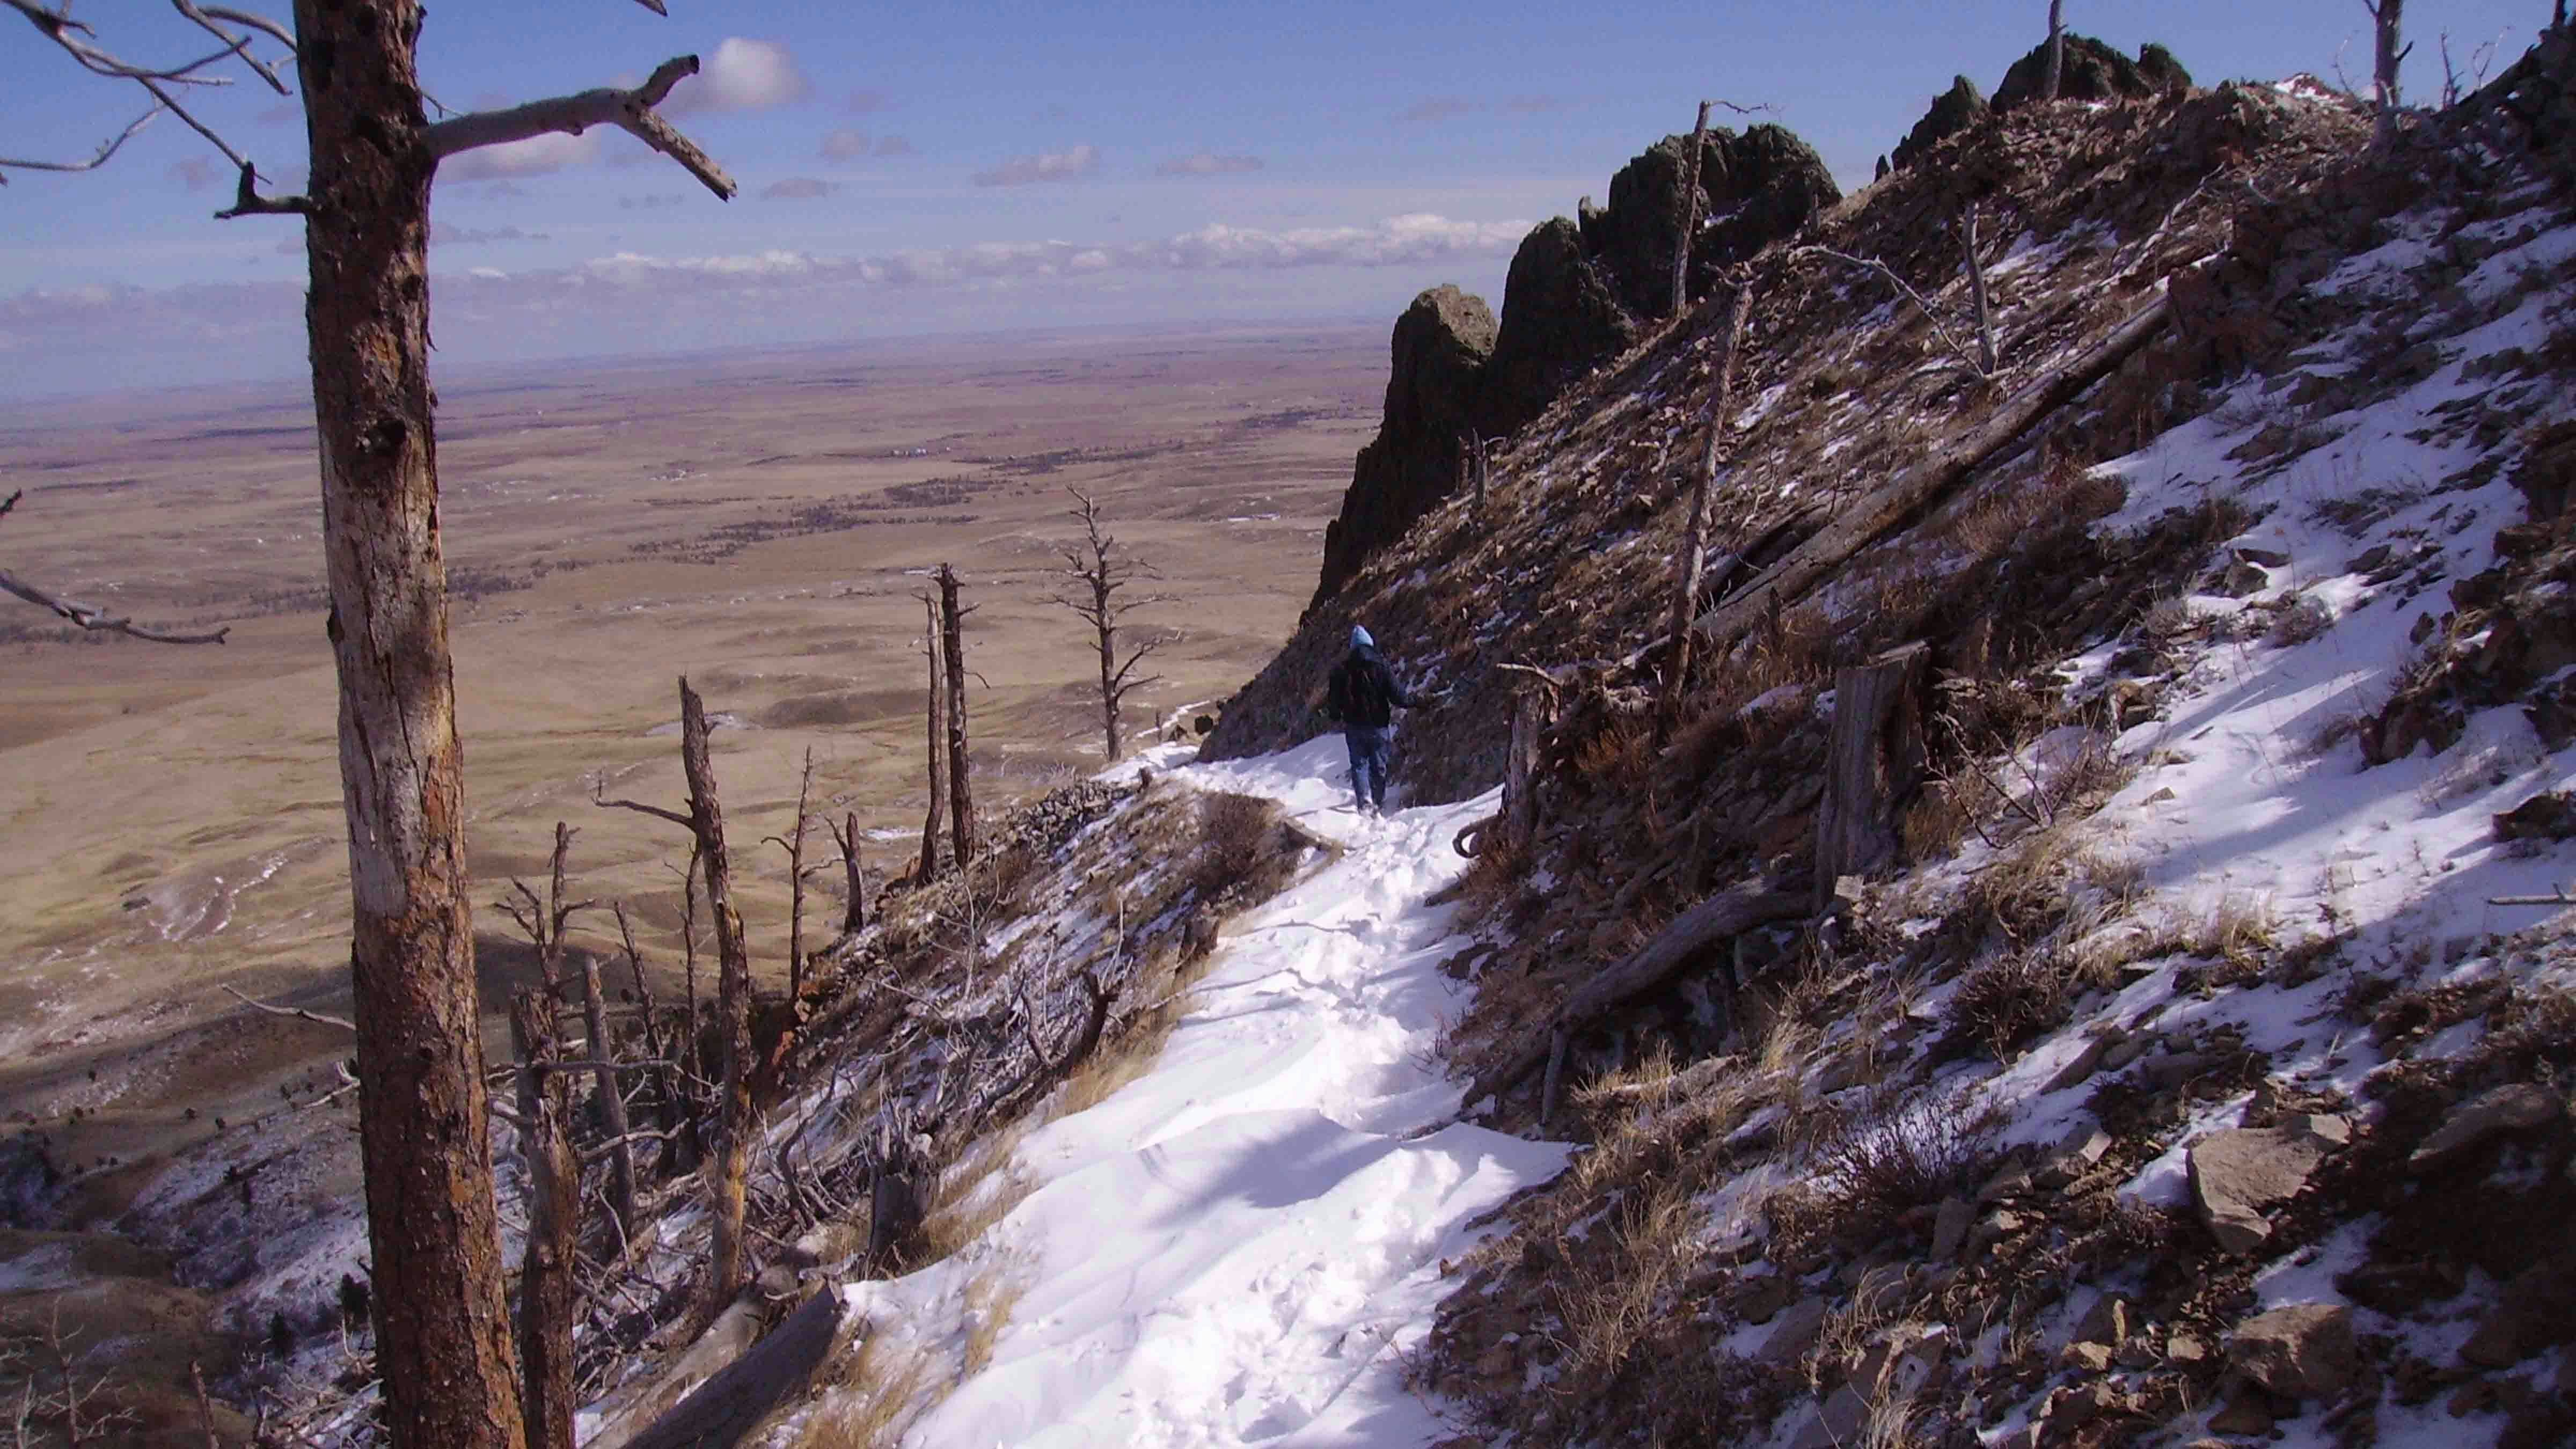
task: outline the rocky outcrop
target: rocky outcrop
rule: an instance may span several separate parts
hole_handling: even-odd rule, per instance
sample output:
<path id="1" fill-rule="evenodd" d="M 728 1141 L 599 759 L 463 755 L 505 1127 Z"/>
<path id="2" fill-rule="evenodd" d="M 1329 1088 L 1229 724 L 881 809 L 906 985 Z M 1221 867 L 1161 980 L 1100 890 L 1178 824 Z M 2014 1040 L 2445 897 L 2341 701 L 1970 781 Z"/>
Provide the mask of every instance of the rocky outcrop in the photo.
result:
<path id="1" fill-rule="evenodd" d="M 1334 595 L 1366 559 L 1454 490 L 1460 477 L 1459 439 L 1471 430 L 1488 439 L 1503 437 L 1534 418 L 1583 375 L 1635 344 L 1647 322 L 1669 313 L 1674 243 L 1692 137 L 1666 136 L 1614 176 L 1607 209 L 1582 201 L 1577 220 L 1551 219 L 1525 236 L 1509 268 L 1499 330 L 1480 300 L 1447 286 L 1422 294 L 1397 327 L 1385 422 L 1377 439 L 1361 452 L 1340 515 L 1328 531 L 1324 564 L 1310 609 Z M 1698 175 L 1701 195 L 1688 284 L 1692 296 L 1704 295 L 1719 273 L 1796 230 L 1841 194 L 1814 148 L 1783 127 L 1759 124 L 1741 133 L 1719 127 L 1704 134 Z"/>
<path id="2" fill-rule="evenodd" d="M 1586 253 L 1577 224 L 1558 217 L 1534 229 L 1522 242 L 1509 269 L 1503 318 L 1485 383 L 1482 414 L 1495 434 L 1508 432 L 1533 418 L 1574 381 L 1636 341 L 1639 323 L 1621 304 L 1609 274 Z"/>
<path id="3" fill-rule="evenodd" d="M 1989 114 L 1990 107 L 1982 91 L 1966 76 L 1958 75 L 1950 89 L 1934 99 L 1929 109 L 1894 150 L 1891 163 L 1899 170 L 1910 166 L 1941 141 L 1964 131 Z"/>
<path id="4" fill-rule="evenodd" d="M 2192 86 L 2189 74 L 2162 45 L 2149 43 L 2134 61 L 2101 40 L 2069 33 L 2065 35 L 2060 99 L 2094 101 L 2146 99 Z M 2003 113 L 2037 97 L 2045 78 L 2047 45 L 2044 41 L 2012 65 L 1992 98 L 1992 110 Z"/>
<path id="5" fill-rule="evenodd" d="M 1704 295 L 1717 271 L 1741 261 L 1769 243 L 1791 233 L 1841 194 L 1814 148 L 1783 127 L 1763 123 L 1739 133 L 1720 127 L 1705 133 L 1697 178 L 1701 196 L 1691 261 L 1690 295 Z M 1678 134 L 1665 137 L 1622 167 L 1611 182 L 1608 208 L 1583 213 L 1579 227 L 1584 250 L 1605 272 L 1622 305 L 1637 319 L 1659 319 L 1669 314 L 1676 222 L 1681 214 L 1691 136 Z M 1517 303 L 1507 293 L 1506 318 Z"/>
<path id="6" fill-rule="evenodd" d="M 2353 1331 L 2350 1307 L 2339 1304 L 2300 1304 L 2270 1310 L 2240 1323 L 2227 1357 L 2231 1367 L 2275 1396 L 2295 1400 L 2334 1400 L 2351 1386 L 2359 1370 L 2359 1349 Z"/>
<path id="7" fill-rule="evenodd" d="M 1339 515 L 1328 527 L 1317 598 L 1336 592 L 1372 550 L 1395 538 L 1454 489 L 1466 436 L 1476 427 L 1483 380 L 1496 347 L 1497 325 L 1484 301 L 1450 284 L 1423 291 L 1394 325 L 1391 343 L 1391 369 L 1379 436 L 1361 451 Z"/>

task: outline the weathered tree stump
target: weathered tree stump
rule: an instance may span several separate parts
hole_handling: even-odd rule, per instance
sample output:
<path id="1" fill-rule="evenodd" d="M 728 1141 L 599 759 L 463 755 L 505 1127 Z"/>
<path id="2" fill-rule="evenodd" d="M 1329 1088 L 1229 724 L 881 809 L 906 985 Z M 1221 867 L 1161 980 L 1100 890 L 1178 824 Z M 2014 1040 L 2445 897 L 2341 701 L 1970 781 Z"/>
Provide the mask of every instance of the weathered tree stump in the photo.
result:
<path id="1" fill-rule="evenodd" d="M 1837 670 L 1824 795 L 1816 815 L 1814 902 L 1819 912 L 1828 905 L 1839 876 L 1873 874 L 1893 864 L 1898 852 L 1897 813 L 1920 785 L 1925 767 L 1921 698 L 1928 676 L 1929 645 L 1918 641 L 1881 654 L 1864 665 Z"/>
<path id="2" fill-rule="evenodd" d="M 837 1340 L 845 1311 L 838 1291 L 828 1286 L 808 1300 L 742 1356 L 717 1373 L 626 1444 L 623 1449 L 729 1449 L 739 1443 L 779 1405 L 804 1389 Z"/>

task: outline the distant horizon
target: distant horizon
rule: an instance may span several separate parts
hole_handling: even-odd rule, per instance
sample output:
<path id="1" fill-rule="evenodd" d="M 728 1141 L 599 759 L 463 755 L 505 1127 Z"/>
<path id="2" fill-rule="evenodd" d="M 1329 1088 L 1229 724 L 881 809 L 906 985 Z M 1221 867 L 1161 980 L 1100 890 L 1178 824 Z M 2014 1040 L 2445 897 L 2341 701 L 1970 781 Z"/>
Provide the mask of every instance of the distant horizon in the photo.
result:
<path id="1" fill-rule="evenodd" d="M 1054 343 L 1214 339 L 1272 331 L 1319 335 L 1341 331 L 1390 333 L 1396 316 L 1344 315 L 1179 319 L 1166 322 L 1051 323 L 1030 326 L 893 333 L 812 341 L 726 344 L 664 350 L 467 360 L 448 366 L 433 357 L 434 384 L 442 394 L 522 387 L 530 375 L 568 368 L 592 368 L 604 373 L 684 372 L 693 364 L 737 365 L 764 358 L 827 357 L 926 344 L 951 351 L 1035 349 Z M 208 405 L 226 409 L 285 406 L 310 399 L 310 371 L 300 366 L 257 376 L 208 381 L 117 385 L 0 397 L 0 428 L 60 425 L 60 416 L 29 417 L 65 409 L 110 406 L 124 400 L 165 402 L 152 417 L 183 416 L 190 394 L 242 394 L 286 387 L 294 397 Z"/>
<path id="2" fill-rule="evenodd" d="M 432 328 L 443 362 L 529 361 L 1048 327 L 1394 315 L 1421 289 L 1450 281 L 1500 307 L 1508 260 L 1532 225 L 1600 197 L 1625 161 L 1688 124 L 1703 96 L 1741 105 L 1714 118 L 1732 127 L 1776 121 L 1812 145 L 1846 192 L 1858 190 L 1957 73 L 1990 90 L 2046 30 L 2040 0 L 1645 4 L 1615 18 L 1533 0 L 1493 0 L 1467 24 L 1434 7 L 1318 0 L 1291 12 L 1138 0 L 994 9 L 896 3 L 859 13 L 759 0 L 672 0 L 667 20 L 610 0 L 539 6 L 454 0 L 431 13 L 420 40 L 423 84 L 457 109 L 484 109 L 603 84 L 629 84 L 677 53 L 701 59 L 662 109 L 741 183 L 730 204 L 613 127 L 460 153 L 442 165 L 431 205 Z M 231 164 L 186 126 L 165 117 L 93 173 L 10 169 L 0 208 L 0 401 L 282 377 L 301 365 L 306 260 L 296 217 L 208 218 L 232 194 Z M 2067 26 L 2128 53 L 2161 42 L 2201 84 L 2308 73 L 2352 85 L 2367 80 L 2371 22 L 2358 0 L 2170 0 L 2151 6 L 2068 0 Z M 0 51 L 0 130 L 10 156 L 77 162 L 134 118 L 132 95 L 32 36 Z M 2512 63 L 2549 15 L 2535 0 L 2457 0 L 2413 19 L 2408 101 L 2438 97 L 2446 52 L 2469 84 Z M 300 104 L 236 64 L 225 88 L 189 92 L 189 103 L 285 193 L 306 184 Z M 204 37 L 177 13 L 135 8 L 89 19 L 102 43 L 141 62 L 201 57 Z"/>

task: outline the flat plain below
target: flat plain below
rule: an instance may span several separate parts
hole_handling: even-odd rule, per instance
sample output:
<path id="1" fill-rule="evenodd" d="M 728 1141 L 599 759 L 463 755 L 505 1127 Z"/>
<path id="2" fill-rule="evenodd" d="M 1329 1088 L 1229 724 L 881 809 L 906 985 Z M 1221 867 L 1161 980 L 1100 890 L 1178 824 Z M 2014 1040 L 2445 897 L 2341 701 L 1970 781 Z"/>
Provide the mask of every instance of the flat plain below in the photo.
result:
<path id="1" fill-rule="evenodd" d="M 958 340 L 493 372 L 442 380 L 438 456 L 486 1012 L 530 966 L 497 902 L 517 877 L 540 889 L 555 822 L 572 823 L 571 892 L 604 907 L 576 920 L 574 943 L 613 951 L 608 901 L 626 901 L 654 981 L 678 984 L 681 832 L 643 815 L 595 807 L 592 791 L 678 806 L 677 679 L 686 674 L 723 719 L 714 754 L 756 969 L 783 979 L 788 921 L 784 835 L 808 749 L 816 811 L 858 817 L 871 870 L 891 876 L 917 851 L 922 812 L 922 588 L 942 561 L 964 577 L 976 789 L 986 815 L 1100 763 L 1095 659 L 1082 621 L 1056 604 L 1075 488 L 1098 501 L 1121 545 L 1158 569 L 1131 627 L 1166 637 L 1127 721 L 1141 735 L 1182 707 L 1224 698 L 1274 652 L 1313 589 L 1323 532 L 1376 418 L 1385 369 L 1382 328 L 1302 328 Z M 232 1121 L 292 1109 L 347 1048 L 337 1031 L 250 1012 L 222 989 L 336 1014 L 347 1010 L 346 870 L 309 394 L 285 384 L 0 409 L 0 487 L 27 495 L 0 527 L 0 563 L 61 593 L 164 625 L 231 625 L 222 647 L 174 647 L 69 633 L 16 600 L 0 616 L 0 1116 L 45 1131 L 56 1160 L 82 1166 L 89 1210 L 110 1213 L 156 1161 Z M 808 894 L 809 941 L 838 919 L 836 864 Z M 808 860 L 835 859 L 818 821 Z"/>

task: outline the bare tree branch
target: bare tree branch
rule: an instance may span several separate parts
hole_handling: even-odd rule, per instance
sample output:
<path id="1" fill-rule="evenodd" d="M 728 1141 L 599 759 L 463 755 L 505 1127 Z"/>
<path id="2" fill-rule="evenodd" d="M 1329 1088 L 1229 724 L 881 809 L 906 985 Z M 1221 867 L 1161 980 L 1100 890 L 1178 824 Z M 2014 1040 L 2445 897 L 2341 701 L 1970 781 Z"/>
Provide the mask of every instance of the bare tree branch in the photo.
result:
<path id="1" fill-rule="evenodd" d="M 272 64 L 260 60 L 247 52 L 248 36 L 237 37 L 226 32 L 217 21 L 246 26 L 264 32 L 288 46 L 291 55 L 294 50 L 293 35 L 281 25 L 264 17 L 223 7 L 201 7 L 190 0 L 172 0 L 174 7 L 184 16 L 218 38 L 230 42 L 243 61 L 265 80 L 278 95 L 292 94 Z"/>
<path id="2" fill-rule="evenodd" d="M 225 625 L 204 633 L 175 633 L 138 625 L 125 617 L 114 615 L 100 607 L 58 597 L 0 568 L 0 590 L 44 608 L 84 630 L 117 633 L 152 642 L 176 644 L 223 643 L 230 627 Z"/>
<path id="3" fill-rule="evenodd" d="M 269 198 L 256 195 L 257 174 L 252 164 L 246 161 L 241 163 L 235 203 L 233 207 L 214 213 L 214 219 L 227 220 L 243 215 L 260 214 L 286 214 L 311 215 L 314 206 L 308 197 L 300 195 Z"/>
<path id="4" fill-rule="evenodd" d="M 1978 366 L 1977 354 L 1952 334 L 1930 302 L 1882 260 L 1846 254 L 1820 245 L 1810 244 L 1797 248 L 1796 253 L 1810 253 L 1875 272 L 1887 280 L 1916 305 L 1944 344 L 1983 378 L 1992 375 Z"/>
<path id="5" fill-rule="evenodd" d="M 686 828 L 693 828 L 692 818 L 685 813 L 625 799 L 606 799 L 602 793 L 602 782 L 594 779 L 593 803 L 601 808 L 619 808 L 646 814 Z"/>
<path id="6" fill-rule="evenodd" d="M 432 124 L 422 135 L 434 159 L 556 132 L 578 135 L 594 125 L 615 125 L 682 165 L 721 199 L 731 200 L 739 187 L 712 158 L 653 111 L 677 82 L 700 69 L 696 55 L 684 55 L 664 62 L 644 84 L 631 90 L 604 88 L 540 100 L 502 110 L 470 113 Z"/>
<path id="7" fill-rule="evenodd" d="M 354 1023 L 348 1020 L 316 1013 L 300 1008 L 279 1007 L 262 1002 L 243 993 L 230 985 L 221 985 L 221 989 L 252 1008 L 267 1014 L 304 1020 L 315 1024 L 339 1028 L 355 1034 L 357 1029 Z"/>
<path id="8" fill-rule="evenodd" d="M 85 162 L 49 162 L 20 159 L 0 158 L 0 173 L 10 168 L 41 170 L 57 172 L 83 172 L 96 169 L 104 164 L 130 139 L 161 113 L 165 107 L 156 102 L 153 106 L 104 144 Z M 5 184 L 5 175 L 0 175 L 0 184 Z"/>

